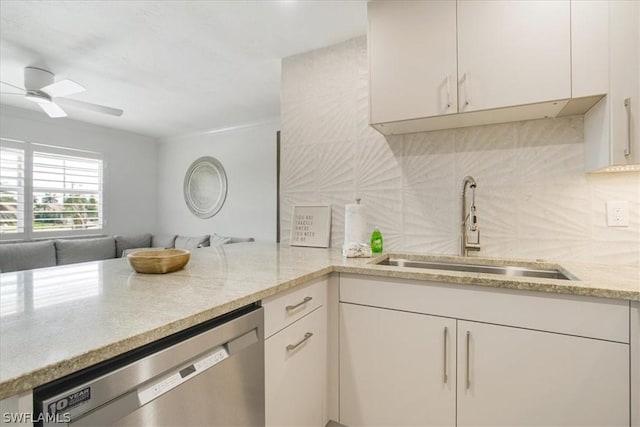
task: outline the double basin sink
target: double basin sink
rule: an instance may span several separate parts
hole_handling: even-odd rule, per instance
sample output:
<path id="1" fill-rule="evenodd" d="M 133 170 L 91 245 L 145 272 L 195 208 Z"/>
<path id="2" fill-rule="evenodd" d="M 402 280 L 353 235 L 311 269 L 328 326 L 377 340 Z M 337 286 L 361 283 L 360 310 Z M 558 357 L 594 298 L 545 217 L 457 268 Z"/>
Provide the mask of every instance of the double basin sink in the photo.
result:
<path id="1" fill-rule="evenodd" d="M 378 261 L 374 264 L 401 267 L 463 272 L 491 274 L 503 276 L 518 277 L 546 278 L 550 279 L 571 280 L 577 280 L 556 266 L 552 265 L 546 266 L 542 268 L 537 266 L 526 266 L 514 264 L 495 265 L 488 263 L 478 262 L 474 263 L 447 261 L 447 262 L 422 259 L 409 259 L 397 256 L 391 255 Z"/>

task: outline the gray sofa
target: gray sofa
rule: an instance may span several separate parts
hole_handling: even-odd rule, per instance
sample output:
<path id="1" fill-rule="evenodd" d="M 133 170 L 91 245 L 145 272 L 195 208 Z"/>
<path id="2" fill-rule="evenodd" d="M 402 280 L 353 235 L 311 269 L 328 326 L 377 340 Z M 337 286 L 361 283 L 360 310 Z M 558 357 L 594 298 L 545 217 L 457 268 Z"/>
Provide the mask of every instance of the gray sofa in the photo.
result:
<path id="1" fill-rule="evenodd" d="M 143 248 L 172 248 L 192 250 L 199 248 L 241 242 L 253 242 L 253 238 L 226 237 L 215 234 L 211 235 L 197 236 L 139 234 L 141 235 L 119 235 L 90 238 L 62 239 L 0 244 L 0 272 L 8 272 L 91 261 L 119 258 L 133 250 Z"/>

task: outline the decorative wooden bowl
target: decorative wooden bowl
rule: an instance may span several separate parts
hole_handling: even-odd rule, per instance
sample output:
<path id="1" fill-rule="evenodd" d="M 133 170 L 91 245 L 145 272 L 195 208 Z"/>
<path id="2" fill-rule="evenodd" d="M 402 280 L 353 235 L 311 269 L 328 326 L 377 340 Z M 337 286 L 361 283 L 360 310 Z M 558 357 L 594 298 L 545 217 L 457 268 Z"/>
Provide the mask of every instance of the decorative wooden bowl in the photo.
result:
<path id="1" fill-rule="evenodd" d="M 127 259 L 132 268 L 138 273 L 161 274 L 173 272 L 181 269 L 189 262 L 190 254 L 189 250 L 175 249 L 162 249 L 158 250 L 142 250 L 133 252 L 127 255 Z"/>

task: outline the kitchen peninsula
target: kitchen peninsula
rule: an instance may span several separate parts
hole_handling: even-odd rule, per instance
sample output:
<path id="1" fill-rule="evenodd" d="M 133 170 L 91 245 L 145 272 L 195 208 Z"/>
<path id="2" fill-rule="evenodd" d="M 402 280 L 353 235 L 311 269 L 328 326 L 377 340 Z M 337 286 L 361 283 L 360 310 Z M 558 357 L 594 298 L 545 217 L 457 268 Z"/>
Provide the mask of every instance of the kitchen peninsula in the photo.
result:
<path id="1" fill-rule="evenodd" d="M 135 274 L 124 258 L 2 274 L 0 278 L 2 288 L 0 390 L 0 400 L 16 395 L 221 315 L 248 304 L 275 296 L 319 278 L 338 273 L 342 276 L 414 281 L 429 286 L 443 282 L 451 287 L 487 289 L 496 288 L 513 293 L 550 297 L 611 301 L 636 308 L 640 299 L 640 283 L 637 268 L 562 262 L 561 267 L 577 280 L 567 280 L 498 276 L 489 274 L 407 268 L 374 264 L 381 258 L 344 259 L 337 249 L 301 248 L 275 244 L 243 243 L 194 251 L 190 262 L 184 270 L 164 275 Z M 434 256 L 442 260 L 461 259 L 448 256 Z M 496 259 L 483 259 L 496 265 L 504 261 Z M 522 262 L 535 267 L 543 262 Z"/>

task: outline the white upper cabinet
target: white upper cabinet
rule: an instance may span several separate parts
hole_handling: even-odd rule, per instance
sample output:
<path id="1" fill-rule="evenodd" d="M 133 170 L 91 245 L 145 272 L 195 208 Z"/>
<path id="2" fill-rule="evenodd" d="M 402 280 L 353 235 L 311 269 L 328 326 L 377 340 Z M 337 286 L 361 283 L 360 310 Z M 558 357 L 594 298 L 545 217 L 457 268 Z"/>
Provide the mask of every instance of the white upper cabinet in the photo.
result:
<path id="1" fill-rule="evenodd" d="M 581 37 L 572 42 L 572 6 L 569 0 L 540 1 L 532 0 L 492 1 L 488 0 L 408 1 L 375 0 L 368 3 L 369 26 L 370 102 L 370 124 L 383 134 L 388 135 L 586 113 L 607 91 L 602 72 L 607 67 L 591 56 L 593 36 L 586 27 L 578 31 Z M 578 52 L 577 63 L 587 68 L 574 76 L 572 66 L 572 47 Z M 592 82 L 589 72 L 597 69 L 598 79 Z M 575 76 L 577 84 L 575 88 L 571 84 Z"/>
<path id="2" fill-rule="evenodd" d="M 459 0 L 457 6 L 459 112 L 475 111 L 571 98 L 571 63 L 570 8 L 569 1 L 497 1 Z"/>
<path id="3" fill-rule="evenodd" d="M 456 29 L 456 3 L 449 0 L 439 1 L 376 1 L 368 3 L 369 13 L 370 90 L 371 122 L 376 123 L 448 114 L 457 112 Z"/>
<path id="4" fill-rule="evenodd" d="M 590 37 L 595 38 L 593 32 L 597 31 L 598 41 L 588 54 L 583 55 L 594 64 L 589 75 L 580 80 L 574 75 L 574 83 L 582 81 L 605 86 L 608 95 L 585 115 L 585 159 L 587 172 L 611 170 L 640 170 L 640 48 L 639 12 L 640 6 L 638 1 L 582 1 L 572 2 L 572 31 L 574 39 L 584 37 L 581 28 L 591 29 L 592 33 Z"/>

